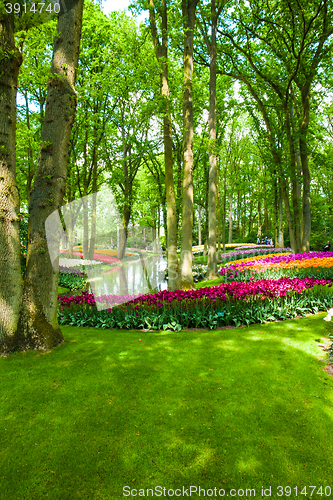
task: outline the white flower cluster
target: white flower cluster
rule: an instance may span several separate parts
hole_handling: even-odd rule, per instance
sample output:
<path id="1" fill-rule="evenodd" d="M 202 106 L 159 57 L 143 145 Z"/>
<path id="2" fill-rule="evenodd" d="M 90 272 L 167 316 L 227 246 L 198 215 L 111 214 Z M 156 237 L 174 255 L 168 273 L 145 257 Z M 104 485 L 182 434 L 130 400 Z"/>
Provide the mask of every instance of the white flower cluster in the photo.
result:
<path id="1" fill-rule="evenodd" d="M 101 261 L 93 260 L 73 259 L 61 258 L 59 261 L 63 267 L 73 267 L 83 265 L 90 265 L 103 264 L 103 262 Z"/>
<path id="2" fill-rule="evenodd" d="M 331 319 L 333 315 L 333 308 L 330 309 L 326 312 L 328 313 L 327 316 L 323 319 L 326 321 L 331 321 Z"/>

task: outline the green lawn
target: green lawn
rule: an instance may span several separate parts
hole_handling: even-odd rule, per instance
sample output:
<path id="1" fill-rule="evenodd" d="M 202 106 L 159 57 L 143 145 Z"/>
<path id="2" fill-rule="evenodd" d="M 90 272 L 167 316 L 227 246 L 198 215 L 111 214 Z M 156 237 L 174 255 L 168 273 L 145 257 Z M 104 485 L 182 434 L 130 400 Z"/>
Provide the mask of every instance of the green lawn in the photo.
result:
<path id="1" fill-rule="evenodd" d="M 198 485 L 202 488 L 225 488 L 227 497 L 230 488 L 256 488 L 256 497 L 261 497 L 261 486 L 272 487 L 272 498 L 281 498 L 276 495 L 278 486 L 298 487 L 298 498 L 320 498 L 299 492 L 306 485 L 330 485 L 333 471 L 333 378 L 325 372 L 319 357 L 326 357 L 317 344 L 332 331 L 332 324 L 323 322 L 323 313 L 315 316 L 246 328 L 209 331 L 155 332 L 117 331 L 63 327 L 66 342 L 47 354 L 30 351 L 0 358 L 1 391 L 0 396 L 0 500 L 28 500 L 121 499 L 124 485 L 139 490 L 159 486 L 173 489 Z M 202 493 L 200 498 L 212 498 Z"/>

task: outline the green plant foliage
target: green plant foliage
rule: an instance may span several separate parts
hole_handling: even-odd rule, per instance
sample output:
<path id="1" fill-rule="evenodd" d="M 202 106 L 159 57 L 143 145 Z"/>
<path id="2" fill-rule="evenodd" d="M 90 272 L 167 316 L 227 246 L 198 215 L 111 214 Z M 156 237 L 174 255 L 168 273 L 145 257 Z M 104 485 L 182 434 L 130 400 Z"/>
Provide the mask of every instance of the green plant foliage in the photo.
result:
<path id="1" fill-rule="evenodd" d="M 86 282 L 84 277 L 79 276 L 74 274 L 64 273 L 59 273 L 58 285 L 69 289 L 72 291 L 80 290 L 84 288 Z"/>
<path id="2" fill-rule="evenodd" d="M 316 313 L 332 308 L 333 287 L 328 288 L 319 286 L 307 290 L 301 294 L 293 292 L 289 292 L 287 297 L 278 297 L 273 299 L 263 298 L 259 296 L 250 296 L 245 300 L 240 300 L 229 296 L 226 301 L 219 300 L 211 301 L 204 298 L 195 300 L 176 301 L 169 303 L 163 303 L 163 307 L 149 306 L 141 304 L 135 311 L 128 303 L 114 308 L 110 312 L 97 310 L 95 306 L 83 306 L 75 305 L 59 307 L 58 314 L 59 324 L 68 324 L 74 326 L 94 326 L 98 328 L 113 328 L 130 329 L 135 328 L 149 330 L 166 330 L 179 331 L 184 328 L 204 328 L 215 329 L 219 323 L 223 326 L 232 325 L 238 327 L 242 325 L 249 325 L 255 323 L 264 323 L 304 316 L 309 313 Z M 217 312 L 224 312 L 224 317 L 218 317 Z"/>

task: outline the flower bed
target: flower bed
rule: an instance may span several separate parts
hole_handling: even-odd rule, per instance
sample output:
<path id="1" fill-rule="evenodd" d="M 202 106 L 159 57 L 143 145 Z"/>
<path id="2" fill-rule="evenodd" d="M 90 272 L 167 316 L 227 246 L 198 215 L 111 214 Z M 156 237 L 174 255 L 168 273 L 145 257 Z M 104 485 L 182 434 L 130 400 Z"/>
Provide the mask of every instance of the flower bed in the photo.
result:
<path id="1" fill-rule="evenodd" d="M 64 258 L 63 257 L 59 259 L 59 263 L 61 267 L 65 268 L 66 267 L 72 267 L 84 265 L 84 266 L 93 265 L 97 265 L 102 263 L 101 261 L 93 260 L 89 260 L 85 259 L 85 260 L 78 258 L 76 259 Z"/>
<path id="2" fill-rule="evenodd" d="M 243 299 L 228 295 L 211 300 L 206 295 L 198 298 L 184 298 L 162 303 L 162 307 L 157 304 L 137 303 L 135 308 L 132 304 L 124 304 L 109 310 L 97 311 L 93 304 L 93 298 L 88 294 L 82 300 L 85 306 L 79 304 L 75 307 L 60 307 L 58 314 L 59 324 L 67 324 L 75 326 L 89 326 L 101 328 L 141 329 L 154 330 L 169 330 L 178 331 L 184 328 L 216 328 L 218 324 L 239 326 L 243 324 L 260 323 L 286 319 L 327 310 L 332 306 L 333 296 L 333 288 L 326 285 L 318 285 L 313 288 L 305 288 L 301 294 L 299 289 L 291 290 L 284 296 L 278 294 L 273 298 L 269 298 L 263 294 L 249 295 Z"/>
<path id="3" fill-rule="evenodd" d="M 239 256 L 242 258 L 243 255 L 261 255 L 266 252 L 273 255 L 278 255 L 282 253 L 290 253 L 291 249 L 290 248 L 276 249 L 273 247 L 266 248 L 268 247 L 264 248 L 256 248 L 245 250 L 239 250 L 222 254 L 221 253 L 221 257 L 222 259 L 229 258 L 233 258 Z M 274 253 L 272 253 L 272 250 L 274 250 Z"/>
<path id="4" fill-rule="evenodd" d="M 78 270 L 73 267 L 70 267 L 59 265 L 59 273 L 64 274 L 68 274 L 77 275 L 83 277 L 84 277 L 87 275 L 83 272 Z"/>
<path id="5" fill-rule="evenodd" d="M 244 244 L 246 245 L 242 245 L 235 248 L 235 250 L 240 250 L 244 248 L 244 249 L 251 248 L 270 248 L 270 249 L 274 248 L 274 244 L 270 245 L 260 244 Z"/>
<path id="6" fill-rule="evenodd" d="M 99 249 L 95 247 L 94 254 L 99 254 L 106 255 L 114 257 L 118 255 L 118 251 L 117 250 L 113 250 L 103 249 L 104 248 Z M 81 247 L 73 247 L 73 250 L 77 252 L 83 252 L 83 248 Z M 68 250 L 67 249 L 63 249 L 62 251 L 61 249 L 61 253 L 67 253 Z M 126 254 L 124 255 L 129 256 L 133 254 L 126 252 Z"/>
<path id="7" fill-rule="evenodd" d="M 183 328 L 198 327 L 204 327 L 215 328 L 219 320 L 223 324 L 232 324 L 236 325 L 290 318 L 310 312 L 317 312 L 331 307 L 333 298 L 332 280 L 324 280 L 312 278 L 283 278 L 279 280 L 260 280 L 247 283 L 225 283 L 215 287 L 210 287 L 187 291 L 179 291 L 173 292 L 163 291 L 153 295 L 147 295 L 136 297 L 128 296 L 124 298 L 129 302 L 116 307 L 97 311 L 95 297 L 91 294 L 86 293 L 73 297 L 59 297 L 58 320 L 60 324 L 69 324 L 79 326 L 87 325 L 105 328 L 129 328 L 164 329 L 179 330 Z M 96 300 L 107 303 L 119 303 L 119 296 L 102 296 Z M 217 312 L 224 313 L 223 317 L 218 316 Z"/>
<path id="8" fill-rule="evenodd" d="M 242 262 L 230 262 L 228 267 L 220 269 L 220 273 L 224 274 L 232 268 L 233 270 L 245 268 L 258 270 L 261 269 L 278 269 L 307 268 L 312 267 L 316 268 L 321 267 L 333 267 L 333 252 L 310 252 L 308 253 L 274 255 L 276 254 L 269 255 L 261 258 L 259 257 L 242 259 Z"/>
<path id="9" fill-rule="evenodd" d="M 256 262 L 260 261 L 261 262 L 265 260 L 263 259 L 268 259 L 279 256 L 284 255 L 289 255 L 290 253 L 291 252 L 281 254 L 275 253 L 270 253 L 267 255 L 263 256 L 261 251 L 260 254 L 256 256 L 252 256 L 239 259 L 228 262 L 228 267 L 234 264 L 236 265 L 238 264 L 242 264 Z"/>
<path id="10" fill-rule="evenodd" d="M 72 291 L 81 290 L 85 286 L 86 278 L 87 277 L 85 273 L 80 271 L 77 269 L 71 267 L 63 266 L 59 265 L 58 285 L 69 289 Z"/>
<path id="11" fill-rule="evenodd" d="M 102 263 L 102 262 L 110 264 L 113 264 L 121 261 L 115 257 L 110 256 L 99 253 L 95 253 L 93 258 L 95 259 L 93 260 L 99 262 L 97 263 Z M 73 256 L 77 256 L 78 257 L 83 258 L 83 253 L 81 252 L 73 252 Z"/>

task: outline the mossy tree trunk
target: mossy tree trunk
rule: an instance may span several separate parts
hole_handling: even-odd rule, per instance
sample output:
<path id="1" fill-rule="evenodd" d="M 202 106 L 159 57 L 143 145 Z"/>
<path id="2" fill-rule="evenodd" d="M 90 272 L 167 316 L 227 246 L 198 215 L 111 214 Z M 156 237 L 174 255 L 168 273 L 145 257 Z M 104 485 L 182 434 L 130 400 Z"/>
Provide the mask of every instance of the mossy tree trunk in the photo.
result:
<path id="1" fill-rule="evenodd" d="M 195 12 L 198 0 L 182 0 L 182 10 L 184 21 L 184 69 L 183 92 L 183 197 L 182 220 L 181 249 L 180 267 L 181 273 L 181 281 L 180 285 L 181 289 L 192 289 L 194 285 L 192 273 L 192 241 L 193 219 L 193 98 L 192 89 L 193 67 L 193 44 L 195 17 Z"/>
<path id="2" fill-rule="evenodd" d="M 209 139 L 210 143 L 209 160 L 209 201 L 208 224 L 208 262 L 206 279 L 213 279 L 218 277 L 217 270 L 217 266 L 216 243 L 217 239 L 216 232 L 216 188 L 217 174 L 216 141 L 216 60 L 217 52 L 216 41 L 217 25 L 218 11 L 216 13 L 215 0 L 211 0 L 211 8 L 212 30 L 210 49 L 210 85 L 209 122 Z"/>
<path id="3" fill-rule="evenodd" d="M 164 150 L 165 177 L 167 209 L 166 220 L 167 224 L 166 239 L 167 255 L 168 277 L 168 289 L 173 292 L 178 288 L 179 274 L 179 263 L 177 253 L 177 215 L 173 168 L 173 150 L 169 87 L 168 66 L 168 34 L 167 11 L 167 5 L 166 0 L 162 0 L 162 45 L 157 35 L 154 4 L 153 0 L 149 0 L 150 24 L 153 41 L 156 51 L 156 55 L 161 67 L 161 96 L 163 100 L 164 107 L 163 124 Z"/>
<path id="4" fill-rule="evenodd" d="M 20 207 L 18 190 L 16 180 L 16 97 L 19 69 L 22 62 L 22 56 L 15 46 L 14 33 L 14 14 L 6 14 L 0 13 L 0 20 L 0 149 L 0 352 L 10 349 L 15 342 L 20 310 L 20 305 L 22 293 L 22 281 L 20 261 L 20 241 L 19 228 L 20 222 L 19 213 Z"/>
<path id="5" fill-rule="evenodd" d="M 60 35 L 55 37 L 50 79 L 48 85 L 46 108 L 41 134 L 42 146 L 39 154 L 36 172 L 36 176 L 29 209 L 30 214 L 28 235 L 27 266 L 24 278 L 23 298 L 18 330 L 19 343 L 24 348 L 49 349 L 63 342 L 63 336 L 57 321 L 57 301 L 58 273 L 56 263 L 52 265 L 49 255 L 45 227 L 45 222 L 49 215 L 61 207 L 65 190 L 70 136 L 75 115 L 76 101 L 75 83 L 79 52 L 82 23 L 83 0 L 79 0 L 73 7 L 58 18 L 57 31 Z"/>

